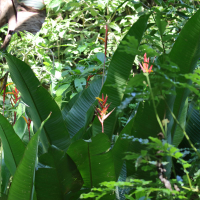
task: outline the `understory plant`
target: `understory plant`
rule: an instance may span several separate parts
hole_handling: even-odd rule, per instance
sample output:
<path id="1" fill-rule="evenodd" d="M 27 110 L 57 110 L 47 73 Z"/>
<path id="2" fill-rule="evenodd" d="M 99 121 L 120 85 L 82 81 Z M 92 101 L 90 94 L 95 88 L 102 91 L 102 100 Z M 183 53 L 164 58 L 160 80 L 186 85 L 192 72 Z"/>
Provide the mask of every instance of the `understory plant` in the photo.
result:
<path id="1" fill-rule="evenodd" d="M 196 134 L 185 127 L 187 112 L 190 90 L 194 91 L 197 99 L 199 94 L 195 86 L 192 86 L 190 78 L 197 81 L 192 74 L 200 56 L 200 11 L 196 12 L 186 23 L 172 46 L 166 47 L 171 50 L 167 53 L 164 43 L 165 30 L 167 25 L 163 19 L 160 11 L 156 9 L 156 19 L 154 11 L 142 14 L 129 30 L 118 46 L 112 57 L 112 59 L 102 81 L 102 76 L 96 76 L 89 84 L 61 106 L 56 103 L 54 94 L 44 88 L 29 65 L 8 52 L 2 52 L 2 56 L 6 58 L 11 78 L 20 93 L 20 101 L 24 109 L 21 113 L 26 115 L 33 123 L 31 135 L 29 130 L 30 141 L 24 140 L 27 131 L 17 129 L 16 127 L 24 127 L 25 121 L 22 117 L 18 118 L 14 128 L 4 116 L 0 114 L 0 135 L 3 149 L 1 159 L 1 198 L 12 200 L 45 200 L 60 200 L 86 198 L 99 199 L 153 199 L 198 198 L 199 192 L 198 158 L 199 154 L 192 138 Z M 149 56 L 145 45 L 146 39 L 145 33 L 150 27 L 148 21 L 154 19 L 160 44 L 163 44 L 160 52 L 153 56 Z M 130 114 L 126 124 L 122 129 L 119 122 L 120 108 L 125 101 L 125 104 L 136 103 L 135 109 Z M 192 162 L 183 159 L 184 153 L 181 153 L 178 147 L 185 140 L 189 144 L 188 148 L 192 148 L 194 155 L 188 159 L 193 159 Z M 142 63 L 143 54 L 145 55 L 141 73 L 133 75 L 132 68 L 136 57 Z M 177 180 L 177 172 L 184 178 L 180 181 Z M 196 168 L 192 168 L 190 163 L 195 163 Z M 192 111 L 188 117 L 194 117 Z M 148 49 L 151 53 L 158 51 Z M 177 169 L 180 163 L 182 170 Z M 99 102 L 100 108 L 96 107 Z"/>

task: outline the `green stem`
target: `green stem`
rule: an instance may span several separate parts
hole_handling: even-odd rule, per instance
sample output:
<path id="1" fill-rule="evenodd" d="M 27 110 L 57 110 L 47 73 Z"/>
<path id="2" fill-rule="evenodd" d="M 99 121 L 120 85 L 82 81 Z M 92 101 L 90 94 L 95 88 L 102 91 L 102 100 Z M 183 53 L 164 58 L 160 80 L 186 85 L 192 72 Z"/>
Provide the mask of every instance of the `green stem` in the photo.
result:
<path id="1" fill-rule="evenodd" d="M 161 130 L 165 137 L 166 139 L 166 135 L 164 130 L 160 119 L 157 112 L 155 103 L 154 98 L 154 97 L 151 86 L 149 78 L 149 73 L 147 72 L 143 74 L 146 76 L 148 85 L 149 87 L 152 100 L 155 114 L 158 122 L 160 126 Z"/>
<path id="2" fill-rule="evenodd" d="M 187 171 L 186 174 L 188 181 L 189 185 L 191 190 L 193 190 L 193 189 L 190 178 L 189 177 L 188 173 Z M 186 169 L 184 170 L 186 171 Z"/>

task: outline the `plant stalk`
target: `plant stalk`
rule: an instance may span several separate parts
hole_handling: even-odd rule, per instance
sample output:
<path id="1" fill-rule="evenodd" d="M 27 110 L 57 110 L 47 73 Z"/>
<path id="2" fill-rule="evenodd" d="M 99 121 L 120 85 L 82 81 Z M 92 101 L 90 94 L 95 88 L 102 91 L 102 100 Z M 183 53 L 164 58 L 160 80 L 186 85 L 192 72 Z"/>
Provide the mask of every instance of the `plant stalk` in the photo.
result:
<path id="1" fill-rule="evenodd" d="M 155 104 L 154 97 L 152 90 L 151 85 L 149 78 L 149 73 L 148 72 L 143 74 L 146 76 L 148 85 L 149 87 L 152 100 L 155 114 L 158 122 L 160 126 L 161 130 L 165 137 L 166 137 L 166 135 L 163 127 L 160 119 L 157 112 Z"/>

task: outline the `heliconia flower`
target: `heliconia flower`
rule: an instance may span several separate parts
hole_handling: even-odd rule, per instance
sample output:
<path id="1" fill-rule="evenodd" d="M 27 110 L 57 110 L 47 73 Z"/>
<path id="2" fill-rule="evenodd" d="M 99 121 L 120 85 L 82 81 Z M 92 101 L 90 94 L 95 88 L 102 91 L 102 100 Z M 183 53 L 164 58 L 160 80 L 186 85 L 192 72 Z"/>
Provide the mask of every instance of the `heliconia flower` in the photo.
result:
<path id="1" fill-rule="evenodd" d="M 147 58 L 146 52 L 144 55 L 144 63 L 141 64 L 140 62 L 139 64 L 144 73 L 148 72 L 149 73 L 153 72 L 152 69 L 153 65 L 150 66 L 150 68 L 148 68 L 149 66 L 149 58 Z"/>
<path id="2" fill-rule="evenodd" d="M 15 105 L 14 106 L 12 102 L 13 100 L 14 104 L 18 103 L 16 102 L 22 97 L 18 96 L 19 92 L 19 91 L 16 87 L 11 91 L 13 92 L 8 92 L 5 94 L 13 94 L 14 98 L 12 96 L 11 99 L 12 99 L 11 103 L 14 108 Z"/>
<path id="3" fill-rule="evenodd" d="M 15 107 L 18 101 L 21 97 L 19 95 L 19 91 L 16 87 L 16 85 L 14 89 L 12 89 L 12 92 L 9 92 L 5 93 L 5 95 L 10 94 L 14 95 L 10 97 L 10 100 L 12 107 Z M 15 110 L 14 112 L 14 117 L 13 126 L 15 124 L 16 120 L 16 114 L 17 114 Z M 12 83 L 6 85 L 6 86 L 11 84 Z"/>
<path id="4" fill-rule="evenodd" d="M 28 130 L 29 134 L 29 142 L 30 140 L 30 126 L 32 121 L 28 116 L 28 120 L 26 117 L 22 116 L 24 119 L 27 125 Z"/>
<path id="5" fill-rule="evenodd" d="M 98 117 L 99 120 L 102 126 L 102 133 L 104 133 L 104 120 L 113 112 L 115 108 L 110 112 L 108 113 L 107 109 L 108 109 L 111 103 L 110 104 L 106 104 L 108 98 L 107 94 L 105 99 L 104 100 L 104 96 L 102 93 L 102 99 L 98 97 L 96 97 L 101 108 L 95 107 L 95 112 Z"/>

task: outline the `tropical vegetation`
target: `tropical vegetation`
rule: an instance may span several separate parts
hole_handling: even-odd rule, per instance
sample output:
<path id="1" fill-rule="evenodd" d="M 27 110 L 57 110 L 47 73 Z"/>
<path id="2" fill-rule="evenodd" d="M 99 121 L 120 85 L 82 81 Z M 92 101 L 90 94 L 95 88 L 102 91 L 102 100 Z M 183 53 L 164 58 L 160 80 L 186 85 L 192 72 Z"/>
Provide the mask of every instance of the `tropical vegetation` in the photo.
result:
<path id="1" fill-rule="evenodd" d="M 200 139 L 199 135 L 200 123 L 199 79 L 200 37 L 200 5 L 199 1 L 154 0 L 156 1 L 108 0 L 57 0 L 13 1 L 3 0 L 2 4 L 10 5 L 7 12 L 2 12 L 1 23 L 1 59 L 0 136 L 1 140 L 0 147 L 0 200 L 35 200 L 118 199 L 142 200 L 159 199 L 199 199 L 200 173 Z"/>

